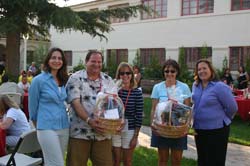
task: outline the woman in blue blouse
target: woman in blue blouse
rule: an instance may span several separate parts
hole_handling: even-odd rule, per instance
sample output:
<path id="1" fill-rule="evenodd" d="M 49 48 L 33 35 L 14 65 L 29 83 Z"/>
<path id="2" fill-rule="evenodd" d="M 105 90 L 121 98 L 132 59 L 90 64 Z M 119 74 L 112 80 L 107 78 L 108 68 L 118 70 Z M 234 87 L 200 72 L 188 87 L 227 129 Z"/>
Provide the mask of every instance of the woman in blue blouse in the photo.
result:
<path id="1" fill-rule="evenodd" d="M 198 76 L 193 85 L 192 92 L 192 97 L 194 104 L 194 108 L 193 115 L 194 121 L 193 126 L 196 132 L 195 139 L 197 149 L 198 159 L 198 165 L 201 166 L 224 166 L 226 158 L 227 146 L 230 128 L 231 121 L 234 115 L 237 111 L 237 104 L 233 96 L 229 87 L 221 81 L 217 81 L 216 74 L 214 69 L 209 61 L 205 59 L 201 59 L 196 63 L 195 74 Z"/>
<path id="2" fill-rule="evenodd" d="M 69 131 L 69 125 L 68 118 L 66 110 L 65 101 L 67 96 L 66 94 L 65 85 L 68 77 L 67 72 L 67 65 L 66 60 L 64 54 L 62 50 L 58 48 L 52 48 L 49 52 L 44 62 L 44 71 L 33 79 L 31 86 L 29 90 L 29 110 L 30 118 L 34 124 L 37 129 L 37 136 L 43 152 L 45 166 L 64 166 L 64 154 L 68 143 Z"/>
<path id="3" fill-rule="evenodd" d="M 172 99 L 190 106 L 191 96 L 191 92 L 187 84 L 186 84 L 175 79 L 180 73 L 180 69 L 178 63 L 172 59 L 168 59 L 164 64 L 162 68 L 162 73 L 165 79 L 166 80 L 154 85 L 153 90 L 151 95 L 152 101 L 151 121 L 152 123 L 155 112 L 156 107 L 159 102 L 163 102 Z M 176 166 L 180 166 L 182 157 L 183 150 L 187 150 L 187 135 L 180 138 L 168 138 L 162 137 L 158 135 L 157 131 L 152 125 L 152 131 L 151 146 L 158 148 L 158 155 L 159 157 L 158 162 L 158 166 L 166 166 L 169 159 L 170 153 L 171 150 L 171 165 Z"/>
<path id="4" fill-rule="evenodd" d="M 123 62 L 121 62 L 117 69 L 116 75 L 116 79 L 121 79 L 122 83 L 122 87 L 119 91 L 119 96 L 122 100 L 125 108 L 125 126 L 122 131 L 120 135 L 116 135 L 112 136 L 112 142 L 114 158 L 114 166 L 120 166 L 121 154 L 122 152 L 123 156 L 123 165 L 126 166 L 131 166 L 132 162 L 133 152 L 136 146 L 138 139 L 139 131 L 141 127 L 142 122 L 143 108 L 143 98 L 141 90 L 138 89 L 136 84 L 132 67 L 127 63 Z"/>

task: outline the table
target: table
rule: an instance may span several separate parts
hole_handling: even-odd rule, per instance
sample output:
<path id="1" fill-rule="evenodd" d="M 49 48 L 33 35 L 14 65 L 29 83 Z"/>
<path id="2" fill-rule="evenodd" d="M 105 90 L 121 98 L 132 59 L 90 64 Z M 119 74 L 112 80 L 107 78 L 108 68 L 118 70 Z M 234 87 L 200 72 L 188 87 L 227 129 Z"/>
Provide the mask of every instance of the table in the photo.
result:
<path id="1" fill-rule="evenodd" d="M 238 107 L 238 114 L 240 115 L 241 119 L 246 121 L 246 120 L 250 119 L 250 114 L 249 116 L 250 108 L 250 99 L 245 99 L 242 97 L 235 97 Z"/>
<path id="2" fill-rule="evenodd" d="M 29 120 L 29 116 L 28 105 L 28 94 L 26 91 L 23 96 L 23 111 L 25 114 L 28 120 Z"/>
<path id="3" fill-rule="evenodd" d="M 4 156 L 6 153 L 6 131 L 2 129 L 0 129 L 0 156 Z"/>
<path id="4" fill-rule="evenodd" d="M 233 92 L 238 96 L 244 95 L 243 94 L 244 90 L 236 89 L 234 89 Z"/>

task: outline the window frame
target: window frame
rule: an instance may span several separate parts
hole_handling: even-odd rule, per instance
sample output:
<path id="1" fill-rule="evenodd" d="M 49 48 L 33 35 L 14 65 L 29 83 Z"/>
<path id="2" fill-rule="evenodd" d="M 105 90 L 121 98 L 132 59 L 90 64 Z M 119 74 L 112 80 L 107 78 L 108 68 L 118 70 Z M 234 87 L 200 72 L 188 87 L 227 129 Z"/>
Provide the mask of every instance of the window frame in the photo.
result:
<path id="1" fill-rule="evenodd" d="M 231 70 L 235 70 L 238 71 L 238 68 L 243 65 L 244 66 L 246 66 L 246 64 L 248 57 L 250 60 L 250 46 L 231 46 L 233 47 L 229 47 L 229 65 L 231 66 Z M 237 51 L 232 49 L 238 49 L 238 55 L 232 55 L 234 51 Z M 232 62 L 235 61 L 234 58 L 238 58 L 236 60 L 236 62 Z M 231 56 L 236 56 L 234 57 Z M 235 66 L 237 67 L 234 67 Z"/>
<path id="2" fill-rule="evenodd" d="M 243 1 L 245 0 L 239 0 L 240 7 L 238 8 L 240 9 L 234 9 L 233 4 L 234 0 L 231 0 L 231 11 L 236 11 L 245 10 L 249 10 L 250 9 L 250 5 L 249 8 L 243 8 Z M 250 2 L 249 1 L 249 3 L 250 3 Z"/>
<path id="3" fill-rule="evenodd" d="M 183 47 L 184 49 L 185 54 L 184 55 L 184 60 L 187 65 L 188 69 L 195 69 L 196 62 L 200 59 L 202 58 L 201 55 L 201 53 L 202 47 Z M 212 56 L 212 47 L 207 47 L 208 49 L 208 56 L 207 58 L 211 60 Z M 180 49 L 179 47 L 179 53 L 180 51 L 181 47 Z M 190 53 L 187 53 L 188 52 Z"/>
<path id="4" fill-rule="evenodd" d="M 168 0 L 142 0 L 142 4 L 148 7 L 150 5 L 150 1 L 153 5 L 153 11 L 156 11 L 152 13 L 152 15 L 145 13 L 147 12 L 142 12 L 141 15 L 141 20 L 155 19 L 160 18 L 167 18 L 168 6 Z M 160 6 L 160 10 L 159 12 L 156 10 L 158 6 Z M 159 13 L 160 11 L 160 15 L 158 16 L 157 17 L 157 13 Z M 158 1 L 160 1 L 160 4 L 157 4 Z M 166 6 L 166 7 L 164 11 L 164 6 Z M 147 3 L 147 5 L 144 4 Z M 166 15 L 163 14 L 166 13 Z"/>
<path id="5" fill-rule="evenodd" d="M 72 66 L 73 64 L 73 54 L 72 50 L 64 50 L 63 53 L 64 51 L 65 58 L 67 62 L 67 66 Z"/>
<path id="6" fill-rule="evenodd" d="M 115 55 L 114 59 L 115 57 L 115 62 L 116 64 L 120 64 L 122 61 L 127 62 L 128 62 L 128 49 L 107 49 L 107 55 L 106 59 L 107 65 L 109 65 L 110 59 L 112 55 L 112 51 L 113 51 L 115 52 L 114 57 Z M 125 56 L 124 58 L 121 56 Z"/>
<path id="7" fill-rule="evenodd" d="M 214 0 L 204 0 L 206 1 L 206 5 L 205 10 L 204 12 L 199 11 L 201 10 L 199 5 L 201 1 L 202 0 L 182 0 L 181 9 L 181 15 L 184 16 L 195 15 L 204 14 L 213 13 L 214 11 Z M 185 9 L 188 9 L 188 13 L 186 14 L 184 14 L 184 2 L 187 2 L 189 4 L 187 8 L 186 6 Z M 212 4 L 211 8 L 212 6 L 212 8 L 211 12 L 209 9 L 210 7 L 209 5 L 209 1 L 212 1 L 211 5 Z M 191 9 L 189 8 L 193 8 L 197 10 L 196 11 L 195 13 L 191 13 Z M 191 2 L 193 2 L 196 1 L 196 3 L 195 7 L 192 7 Z"/>
<path id="8" fill-rule="evenodd" d="M 150 65 L 150 62 L 154 55 L 153 56 L 153 52 L 157 52 L 160 54 L 155 56 L 159 56 L 159 60 L 161 65 L 163 65 L 164 61 L 165 63 L 166 57 L 166 49 L 164 48 L 140 48 L 140 57 L 141 63 L 143 67 L 146 67 Z"/>

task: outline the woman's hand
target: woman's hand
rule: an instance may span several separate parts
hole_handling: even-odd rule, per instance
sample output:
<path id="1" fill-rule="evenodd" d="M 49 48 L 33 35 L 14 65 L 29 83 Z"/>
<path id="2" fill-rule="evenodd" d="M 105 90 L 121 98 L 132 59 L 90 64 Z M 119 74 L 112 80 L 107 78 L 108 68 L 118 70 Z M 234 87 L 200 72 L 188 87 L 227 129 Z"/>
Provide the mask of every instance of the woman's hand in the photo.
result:
<path id="1" fill-rule="evenodd" d="M 136 147 L 138 139 L 138 136 L 133 136 L 133 137 L 130 142 L 130 148 L 133 149 Z"/>
<path id="2" fill-rule="evenodd" d="M 151 129 L 153 133 L 157 136 L 159 136 L 159 133 L 158 133 L 156 128 L 152 122 L 151 127 Z"/>
<path id="3" fill-rule="evenodd" d="M 121 125 L 117 128 L 116 132 L 117 130 L 117 133 L 120 133 L 123 129 L 125 126 L 125 122 L 126 121 L 122 120 Z"/>

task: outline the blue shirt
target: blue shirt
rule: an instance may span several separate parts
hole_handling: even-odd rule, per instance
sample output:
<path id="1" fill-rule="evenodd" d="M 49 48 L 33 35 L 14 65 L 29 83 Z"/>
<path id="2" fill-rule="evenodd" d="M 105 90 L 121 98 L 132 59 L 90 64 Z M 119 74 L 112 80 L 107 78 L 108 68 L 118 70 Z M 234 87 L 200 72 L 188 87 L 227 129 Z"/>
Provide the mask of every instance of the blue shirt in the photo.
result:
<path id="1" fill-rule="evenodd" d="M 29 91 L 29 115 L 31 120 L 37 122 L 37 129 L 53 129 L 53 130 L 69 128 L 69 122 L 66 110 L 65 101 L 67 97 L 65 88 L 64 86 L 60 87 L 58 87 L 53 77 L 50 73 L 42 72 L 42 73 L 35 77 L 32 82 Z"/>
<path id="2" fill-rule="evenodd" d="M 165 81 L 162 81 L 154 86 L 152 91 L 151 98 L 155 99 L 159 99 L 159 102 L 163 102 L 168 100 L 169 98 L 174 99 L 181 103 L 184 103 L 184 100 L 191 97 L 191 92 L 187 84 L 183 83 L 179 81 L 176 81 L 176 85 L 171 87 L 166 87 Z"/>
<path id="3" fill-rule="evenodd" d="M 221 128 L 224 126 L 223 122 L 227 125 L 231 124 L 231 120 L 236 112 L 237 112 L 237 104 L 235 100 L 229 87 L 225 83 L 221 82 L 216 82 L 210 81 L 207 86 L 207 87 L 203 89 L 201 83 L 199 83 L 197 87 L 194 83 L 192 89 L 192 99 L 194 103 L 194 108 L 193 112 L 194 122 L 193 127 L 196 129 L 216 129 Z"/>

